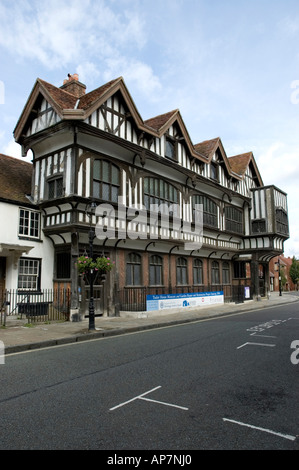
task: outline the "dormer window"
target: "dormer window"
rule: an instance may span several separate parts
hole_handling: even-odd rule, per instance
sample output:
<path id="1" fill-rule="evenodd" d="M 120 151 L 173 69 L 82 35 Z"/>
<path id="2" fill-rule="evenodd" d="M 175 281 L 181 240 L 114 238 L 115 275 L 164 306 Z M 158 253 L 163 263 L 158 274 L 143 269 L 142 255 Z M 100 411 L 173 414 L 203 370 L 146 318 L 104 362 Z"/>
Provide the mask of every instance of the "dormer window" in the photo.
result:
<path id="1" fill-rule="evenodd" d="M 218 165 L 213 162 L 211 162 L 210 167 L 210 178 L 216 181 L 218 181 Z"/>
<path id="2" fill-rule="evenodd" d="M 166 138 L 165 149 L 165 157 L 174 160 L 176 160 L 176 151 L 175 142 L 172 140 L 168 138 Z"/>

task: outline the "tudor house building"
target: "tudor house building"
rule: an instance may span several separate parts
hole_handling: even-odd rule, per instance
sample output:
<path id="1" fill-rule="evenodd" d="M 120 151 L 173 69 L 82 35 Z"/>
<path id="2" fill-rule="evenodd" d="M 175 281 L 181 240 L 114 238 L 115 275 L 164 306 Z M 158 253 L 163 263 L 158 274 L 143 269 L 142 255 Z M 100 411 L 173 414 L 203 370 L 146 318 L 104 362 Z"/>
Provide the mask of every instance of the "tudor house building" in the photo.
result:
<path id="1" fill-rule="evenodd" d="M 24 157 L 30 149 L 33 154 L 33 172 L 31 194 L 31 202 L 41 215 L 43 236 L 51 241 L 53 261 L 53 284 L 67 283 L 72 287 L 71 305 L 73 309 L 79 308 L 83 287 L 75 266 L 78 255 L 88 252 L 88 236 L 90 225 L 116 235 L 94 238 L 94 255 L 108 255 L 116 264 L 104 288 L 105 307 L 109 315 L 115 315 L 116 293 L 147 288 L 149 293 L 193 292 L 223 288 L 231 297 L 233 286 L 249 286 L 251 296 L 259 297 L 269 290 L 269 260 L 283 252 L 283 243 L 289 236 L 286 194 L 274 186 L 264 186 L 253 153 L 227 157 L 220 137 L 197 144 L 192 143 L 179 109 L 144 121 L 138 111 L 122 77 L 116 79 L 88 93 L 75 74 L 69 76 L 59 88 L 41 79 L 37 79 L 15 128 L 14 135 L 16 142 L 21 145 Z M 154 226 L 150 226 L 148 212 L 141 218 L 137 218 L 140 208 L 150 209 L 150 204 L 176 206 L 176 214 L 171 213 L 168 227 L 164 228 L 160 217 Z M 125 217 L 110 217 L 108 211 L 104 217 L 88 216 L 87 206 L 91 199 L 98 205 L 108 204 L 114 216 L 126 213 Z M 199 234 L 194 231 L 195 204 L 202 204 L 203 230 Z M 182 233 L 173 222 L 174 215 L 190 228 Z M 194 247 L 185 243 L 191 240 L 201 242 Z M 126 212 L 129 207 L 131 216 Z"/>

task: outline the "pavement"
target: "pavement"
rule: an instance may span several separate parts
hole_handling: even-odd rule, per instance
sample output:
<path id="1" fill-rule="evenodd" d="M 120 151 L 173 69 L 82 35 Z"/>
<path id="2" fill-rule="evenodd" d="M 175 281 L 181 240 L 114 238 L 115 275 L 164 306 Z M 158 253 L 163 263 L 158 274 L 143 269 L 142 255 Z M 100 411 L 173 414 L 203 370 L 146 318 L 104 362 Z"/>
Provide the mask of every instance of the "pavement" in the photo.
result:
<path id="1" fill-rule="evenodd" d="M 258 300 L 247 300 L 243 303 L 227 303 L 205 307 L 196 307 L 173 310 L 165 310 L 157 312 L 122 313 L 120 317 L 109 317 L 105 316 L 95 318 L 95 330 L 89 330 L 88 318 L 75 322 L 71 321 L 44 323 L 37 322 L 31 326 L 26 326 L 27 319 L 20 320 L 15 317 L 7 317 L 6 326 L 0 326 L 0 345 L 0 354 L 4 343 L 5 355 L 14 353 L 95 339 L 151 329 L 197 321 L 226 315 L 239 314 L 260 309 L 299 301 L 299 297 L 296 292 L 283 292 L 281 296 L 274 291 L 269 298 Z"/>

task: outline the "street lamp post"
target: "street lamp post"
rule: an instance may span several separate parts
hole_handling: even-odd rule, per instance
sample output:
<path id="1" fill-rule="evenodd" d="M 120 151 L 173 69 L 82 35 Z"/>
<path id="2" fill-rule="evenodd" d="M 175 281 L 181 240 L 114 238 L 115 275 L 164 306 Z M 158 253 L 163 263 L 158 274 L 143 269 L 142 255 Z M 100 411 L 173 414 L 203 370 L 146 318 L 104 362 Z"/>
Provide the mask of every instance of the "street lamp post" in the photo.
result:
<path id="1" fill-rule="evenodd" d="M 93 292 L 95 273 L 93 269 L 91 269 L 89 275 L 90 288 L 89 309 L 89 314 L 84 316 L 89 319 L 89 330 L 95 330 L 95 316 L 94 303 L 94 290 Z M 90 220 L 89 237 L 89 257 L 93 260 L 93 243 L 95 236 L 95 231 L 92 225 L 92 216 L 94 215 L 96 207 L 96 203 L 92 200 L 86 207 L 86 211 L 85 211 L 88 216 Z"/>

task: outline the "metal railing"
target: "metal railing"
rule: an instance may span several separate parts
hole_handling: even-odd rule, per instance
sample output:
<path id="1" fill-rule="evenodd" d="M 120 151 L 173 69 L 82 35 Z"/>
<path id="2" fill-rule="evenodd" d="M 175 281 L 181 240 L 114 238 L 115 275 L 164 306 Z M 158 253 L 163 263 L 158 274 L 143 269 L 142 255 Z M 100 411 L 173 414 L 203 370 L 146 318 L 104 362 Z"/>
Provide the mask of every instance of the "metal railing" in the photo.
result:
<path id="1" fill-rule="evenodd" d="M 224 295 L 224 302 L 244 302 L 245 296 L 244 286 L 234 285 L 222 285 L 197 285 L 177 286 L 172 288 L 163 286 L 149 287 L 142 286 L 138 287 L 132 286 L 123 288 L 118 290 L 119 309 L 122 311 L 146 311 L 146 305 L 147 295 L 172 294 L 178 294 L 204 292 L 212 292 L 223 291 Z"/>
<path id="2" fill-rule="evenodd" d="M 0 291 L 0 325 L 5 325 L 7 319 L 14 317 L 20 319 L 27 318 L 28 322 L 69 320 L 71 292 L 70 289 L 60 288 L 58 289 L 49 289 L 36 292 L 31 291 L 7 290 L 7 289 Z"/>

